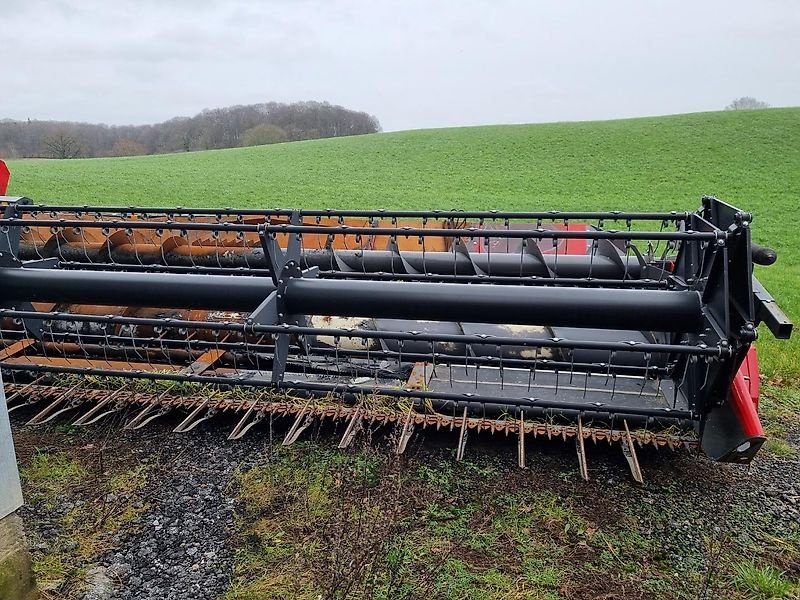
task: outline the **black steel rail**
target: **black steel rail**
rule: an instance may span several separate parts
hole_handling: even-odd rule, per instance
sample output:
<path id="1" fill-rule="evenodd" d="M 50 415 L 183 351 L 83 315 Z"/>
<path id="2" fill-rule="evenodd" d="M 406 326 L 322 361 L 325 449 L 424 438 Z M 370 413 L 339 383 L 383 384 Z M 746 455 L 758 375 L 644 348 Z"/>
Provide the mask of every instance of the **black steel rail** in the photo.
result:
<path id="1" fill-rule="evenodd" d="M 73 205 L 21 204 L 16 205 L 17 213 L 60 213 L 69 212 L 80 213 L 89 216 L 109 214 L 126 214 L 148 216 L 159 214 L 169 215 L 222 216 L 289 217 L 296 213 L 303 217 L 365 218 L 430 219 L 477 219 L 496 220 L 500 219 L 521 220 L 577 220 L 582 221 L 615 220 L 686 221 L 692 213 L 685 211 L 652 212 L 644 211 L 512 211 L 486 210 L 482 211 L 468 210 L 398 210 L 380 209 L 358 210 L 326 209 L 289 209 L 285 208 L 263 209 L 205 208 L 159 207 L 122 207 L 87 205 L 81 206 Z"/>
<path id="2" fill-rule="evenodd" d="M 142 229 L 156 229 L 182 231 L 203 231 L 257 233 L 263 231 L 269 234 L 290 233 L 300 234 L 305 233 L 332 235 L 359 235 L 363 236 L 380 235 L 392 237 L 426 237 L 535 239 L 640 240 L 663 241 L 673 240 L 724 241 L 727 236 L 726 232 L 719 230 L 709 232 L 692 230 L 678 231 L 593 230 L 575 231 L 539 228 L 521 229 L 488 229 L 475 227 L 455 228 L 432 228 L 405 226 L 389 227 L 382 226 L 370 227 L 360 227 L 344 225 L 307 225 L 235 223 L 222 221 L 213 223 L 177 221 L 110 220 L 92 221 L 77 219 L 49 219 L 3 218 L 0 222 L 0 227 L 35 227 L 66 228 L 88 228 L 133 230 Z"/>
<path id="3" fill-rule="evenodd" d="M 223 332 L 236 332 L 245 335 L 267 334 L 271 335 L 320 336 L 336 338 L 390 339 L 400 341 L 435 342 L 475 345 L 495 345 L 566 349 L 579 349 L 618 352 L 662 353 L 717 358 L 728 356 L 731 350 L 726 346 L 712 346 L 701 342 L 696 344 L 645 343 L 633 340 L 600 341 L 560 338 L 528 338 L 508 336 L 432 333 L 421 331 L 378 331 L 369 329 L 301 326 L 287 324 L 273 325 L 262 325 L 251 322 L 217 321 L 204 321 L 170 318 L 153 318 L 111 315 L 94 315 L 55 311 L 32 311 L 0 308 L 0 318 L 26 319 L 41 321 L 45 329 L 51 326 L 49 322 L 95 323 L 99 324 L 141 326 L 165 329 L 192 329 Z"/>
<path id="4" fill-rule="evenodd" d="M 428 362 L 433 370 L 438 366 L 472 367 L 481 366 L 534 370 L 539 369 L 557 370 L 565 374 L 591 372 L 603 375 L 636 375 L 650 378 L 669 377 L 673 369 L 655 364 L 640 366 L 614 361 L 615 352 L 609 353 L 609 361 L 597 363 L 561 360 L 543 357 L 519 358 L 478 354 L 476 350 L 487 343 L 465 346 L 466 352 L 458 353 L 437 350 L 436 342 L 430 342 L 431 352 L 399 351 L 382 348 L 358 349 L 316 344 L 303 346 L 290 344 L 289 350 L 292 360 L 304 361 L 313 366 L 311 361 L 319 358 L 348 359 L 375 361 L 389 360 L 398 363 Z M 233 364 L 243 357 L 243 364 L 259 364 L 266 361 L 254 355 L 261 353 L 267 355 L 275 352 L 275 345 L 250 340 L 234 341 L 155 337 L 62 331 L 47 331 L 43 336 L 45 342 L 75 344 L 82 349 L 75 354 L 79 357 L 81 353 L 92 358 L 106 358 L 105 352 L 112 351 L 120 355 L 148 352 L 164 353 L 167 359 L 169 350 L 178 350 L 193 354 L 214 350 L 223 350 L 234 355 Z M 25 333 L 19 330 L 0 330 L 0 341 L 9 344 L 26 338 Z"/>

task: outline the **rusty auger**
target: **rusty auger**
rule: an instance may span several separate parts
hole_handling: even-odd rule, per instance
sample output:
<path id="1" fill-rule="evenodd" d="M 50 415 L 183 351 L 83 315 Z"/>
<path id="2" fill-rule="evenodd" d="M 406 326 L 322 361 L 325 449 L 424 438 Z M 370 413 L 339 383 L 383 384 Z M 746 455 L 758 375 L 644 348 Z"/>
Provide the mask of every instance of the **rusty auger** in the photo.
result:
<path id="1" fill-rule="evenodd" d="M 779 339 L 789 337 L 792 326 L 752 275 L 753 258 L 768 264 L 775 256 L 750 244 L 751 215 L 707 196 L 698 212 L 582 212 L 253 210 L 38 206 L 25 199 L 5 197 L 0 229 L 0 355 L 10 409 L 33 403 L 45 405 L 30 421 L 37 424 L 68 415 L 84 426 L 134 406 L 138 412 L 125 426 L 136 429 L 168 412 L 181 411 L 185 417 L 175 430 L 188 431 L 217 414 L 237 413 L 240 419 L 229 437 L 240 438 L 269 416 L 286 416 L 291 422 L 284 444 L 296 440 L 313 422 L 332 418 L 346 424 L 340 447 L 348 446 L 365 424 L 396 426 L 398 452 L 402 452 L 415 432 L 426 428 L 458 432 L 457 458 L 464 456 L 469 431 L 517 435 L 520 466 L 525 466 L 526 439 L 575 439 L 582 476 L 587 477 L 586 442 L 619 443 L 635 479 L 642 480 L 635 447 L 696 447 L 715 460 L 749 463 L 765 439 L 757 414 L 757 367 L 751 347 L 762 320 Z"/>

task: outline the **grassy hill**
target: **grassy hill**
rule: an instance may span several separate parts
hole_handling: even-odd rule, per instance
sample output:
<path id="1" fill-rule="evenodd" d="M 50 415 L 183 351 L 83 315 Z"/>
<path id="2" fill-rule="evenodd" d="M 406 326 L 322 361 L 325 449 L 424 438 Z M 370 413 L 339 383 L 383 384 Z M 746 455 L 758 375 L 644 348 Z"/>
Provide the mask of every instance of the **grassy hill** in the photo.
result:
<path id="1" fill-rule="evenodd" d="M 60 161 L 34 160 L 9 161 L 12 174 L 11 195 L 26 195 L 37 201 L 134 205 L 258 206 L 363 208 L 370 207 L 398 208 L 607 209 L 694 209 L 703 194 L 713 194 L 755 213 L 754 234 L 758 241 L 776 247 L 781 255 L 777 266 L 760 270 L 759 275 L 793 319 L 800 321 L 800 253 L 794 218 L 800 206 L 800 108 L 731 112 L 719 112 L 614 121 L 497 126 L 426 130 L 291 143 L 250 148 L 143 157 Z M 769 374 L 791 378 L 800 375 L 800 341 L 776 344 L 765 335 L 760 344 Z"/>
<path id="2" fill-rule="evenodd" d="M 194 567 L 226 573 L 225 558 L 201 559 L 217 538 L 203 523 L 224 527 L 210 507 L 236 500 L 233 538 L 236 555 L 227 598 L 320 598 L 323 590 L 353 588 L 347 597 L 481 599 L 636 598 L 795 598 L 800 567 L 800 533 L 796 521 L 799 391 L 766 385 L 761 407 L 770 437 L 768 446 L 748 469 L 696 460 L 687 454 L 640 449 L 646 485 L 633 486 L 618 448 L 589 444 L 591 483 L 579 479 L 574 449 L 529 441 L 529 470 L 517 469 L 513 439 L 471 437 L 464 462 L 453 461 L 455 437 L 433 433 L 401 457 L 390 450 L 391 437 L 368 436 L 347 450 L 333 450 L 338 436 L 322 428 L 306 435 L 314 440 L 282 448 L 262 431 L 234 444 L 224 443 L 225 427 L 183 438 L 169 433 L 177 420 L 119 434 L 113 422 L 104 430 L 15 428 L 27 499 L 35 498 L 24 517 L 36 543 L 44 530 L 47 542 L 34 544 L 34 559 L 41 582 L 65 581 L 83 596 L 84 575 L 112 541 L 125 556 L 169 542 L 170 550 L 151 573 L 188 561 L 172 537 L 150 525 L 171 515 L 202 526 L 179 528 L 188 535 L 204 536 Z M 714 194 L 755 213 L 755 238 L 779 249 L 779 263 L 758 273 L 792 318 L 800 322 L 800 253 L 795 221 L 800 202 L 800 109 L 771 109 L 603 122 L 505 126 L 417 131 L 219 151 L 121 159 L 11 161 L 12 193 L 50 202 L 156 205 L 551 209 L 694 209 L 703 194 Z M 797 384 L 800 373 L 800 334 L 790 343 L 773 341 L 766 332 L 759 344 L 767 375 Z M 103 512 L 131 506 L 98 523 L 92 510 L 100 504 Z M 190 504 L 182 504 L 185 491 L 196 489 Z M 143 521 L 125 521 L 140 512 Z"/>

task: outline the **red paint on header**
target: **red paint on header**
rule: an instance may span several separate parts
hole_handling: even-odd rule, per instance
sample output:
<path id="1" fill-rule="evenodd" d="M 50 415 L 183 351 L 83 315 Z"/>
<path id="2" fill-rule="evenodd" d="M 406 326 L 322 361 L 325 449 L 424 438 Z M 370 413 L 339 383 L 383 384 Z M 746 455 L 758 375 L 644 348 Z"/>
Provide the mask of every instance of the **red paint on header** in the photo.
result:
<path id="1" fill-rule="evenodd" d="M 5 195 L 7 190 L 8 183 L 10 179 L 10 173 L 5 163 L 0 159 L 0 195 Z"/>

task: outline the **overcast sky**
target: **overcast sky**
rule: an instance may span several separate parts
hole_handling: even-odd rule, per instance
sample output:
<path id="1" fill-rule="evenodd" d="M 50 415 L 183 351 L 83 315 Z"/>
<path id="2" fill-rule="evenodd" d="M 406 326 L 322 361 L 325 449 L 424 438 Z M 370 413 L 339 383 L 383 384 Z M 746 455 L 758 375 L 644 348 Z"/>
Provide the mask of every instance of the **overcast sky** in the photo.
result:
<path id="1" fill-rule="evenodd" d="M 77 120 L 120 124 L 156 122 L 214 107 L 270 101 L 323 100 L 376 114 L 385 130 L 497 123 L 598 119 L 721 109 L 735 97 L 751 94 L 776 106 L 800 104 L 800 0 L 551 0 L 405 0 L 0 0 L 2 28 L 0 118 Z"/>

